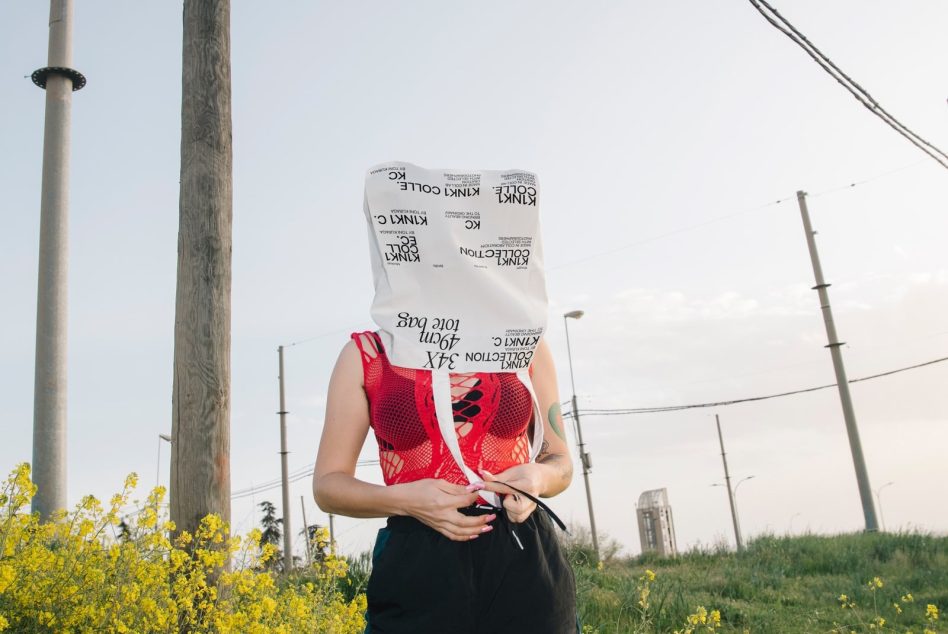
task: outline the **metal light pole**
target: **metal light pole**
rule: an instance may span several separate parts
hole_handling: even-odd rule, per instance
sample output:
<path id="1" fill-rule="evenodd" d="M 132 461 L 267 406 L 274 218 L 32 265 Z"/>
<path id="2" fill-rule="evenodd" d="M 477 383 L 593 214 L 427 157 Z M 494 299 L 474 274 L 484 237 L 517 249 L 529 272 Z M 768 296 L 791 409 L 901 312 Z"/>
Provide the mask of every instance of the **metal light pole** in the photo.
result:
<path id="1" fill-rule="evenodd" d="M 737 482 L 733 489 L 733 496 L 730 497 L 731 501 L 732 516 L 737 526 L 740 526 L 740 522 L 737 501 L 737 495 L 739 486 L 746 481 L 755 478 L 755 475 L 750 475 Z M 739 539 L 740 545 L 739 549 L 744 547 L 742 537 Z M 725 486 L 725 484 L 715 483 L 711 487 Z M 736 536 L 743 535 L 739 529 L 735 531 Z"/>
<path id="2" fill-rule="evenodd" d="M 735 514 L 737 518 L 738 523 L 740 524 L 740 520 L 738 502 L 737 496 L 739 487 L 742 483 L 754 478 L 755 478 L 755 475 L 750 475 L 738 481 L 734 488 L 734 508 Z"/>
<path id="3" fill-rule="evenodd" d="M 732 500 L 732 516 L 739 527 L 740 524 L 737 500 L 738 487 L 745 481 L 755 478 L 755 474 L 741 479 L 733 488 L 733 495 L 730 499 Z M 717 483 L 713 483 L 712 487 L 726 486 L 725 484 Z M 740 531 L 736 531 L 736 535 L 740 534 Z M 743 547 L 742 539 L 741 541 L 741 547 Z"/>
<path id="4" fill-rule="evenodd" d="M 85 86 L 86 78 L 72 67 L 72 32 L 73 8 L 71 0 L 51 0 L 50 6 L 48 52 L 48 66 L 34 71 L 31 76 L 33 83 L 46 90 L 43 152 L 35 355 L 32 477 L 38 489 L 32 500 L 32 510 L 45 520 L 56 510 L 66 507 L 67 361 L 68 193 L 69 173 L 71 94 Z"/>
<path id="5" fill-rule="evenodd" d="M 156 479 L 156 487 L 160 485 L 160 458 L 161 442 L 164 441 L 168 442 L 169 444 L 172 443 L 172 438 L 168 435 L 159 433 L 158 436 L 159 438 L 157 454 Z"/>
<path id="6" fill-rule="evenodd" d="M 578 441 L 578 446 L 583 472 L 590 522 L 593 545 L 597 562 L 600 561 L 600 555 L 589 480 L 589 471 L 591 467 L 591 456 L 586 452 L 582 435 L 572 364 L 568 330 L 568 319 L 579 319 L 585 314 L 582 310 L 577 310 L 564 313 L 564 323 L 566 334 L 572 393 L 572 413 L 576 428 Z"/>
<path id="7" fill-rule="evenodd" d="M 802 513 L 798 512 L 794 514 L 793 514 L 790 519 L 789 521 L 788 532 L 789 535 L 792 535 L 792 527 L 794 518 L 801 515 L 801 514 Z"/>
<path id="8" fill-rule="evenodd" d="M 303 524 L 303 531 L 306 547 L 306 554 L 307 564 L 311 566 L 312 564 L 311 539 L 310 541 L 309 527 L 306 516 L 304 496 L 300 495 Z"/>
<path id="9" fill-rule="evenodd" d="M 831 353 L 853 461 L 856 474 L 857 483 L 864 514 L 866 531 L 872 532 L 877 531 L 878 527 L 867 470 L 863 454 L 852 402 L 849 390 L 849 385 L 840 349 L 843 343 L 838 340 L 827 290 L 829 284 L 825 283 L 815 241 L 815 232 L 812 228 L 805 199 L 806 193 L 798 190 L 797 195 L 816 284 L 813 288 L 818 291 L 819 298 L 828 340 L 828 347 Z"/>
<path id="10" fill-rule="evenodd" d="M 886 531 L 883 512 L 881 501 L 881 492 L 887 487 L 895 483 L 893 482 L 894 481 L 890 481 L 875 490 L 875 494 L 881 523 L 883 533 Z"/>

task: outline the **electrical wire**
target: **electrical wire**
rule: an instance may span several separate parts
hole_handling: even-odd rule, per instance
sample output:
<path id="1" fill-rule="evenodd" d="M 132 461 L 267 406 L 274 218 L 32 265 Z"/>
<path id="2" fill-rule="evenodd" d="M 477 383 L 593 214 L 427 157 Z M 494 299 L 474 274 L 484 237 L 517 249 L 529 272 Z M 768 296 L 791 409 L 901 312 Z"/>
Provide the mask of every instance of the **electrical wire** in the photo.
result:
<path id="1" fill-rule="evenodd" d="M 282 478 L 254 487 L 246 488 L 233 493 L 230 498 L 233 500 L 246 498 L 259 493 L 282 487 Z M 296 471 L 294 476 L 288 476 L 288 483 L 294 483 L 312 477 L 313 471 L 315 467 L 315 463 Z M 356 467 L 372 466 L 380 464 L 379 460 L 375 459 L 360 460 L 356 463 Z"/>
<path id="2" fill-rule="evenodd" d="M 621 252 L 629 249 L 700 228 L 739 216 L 763 210 L 787 202 L 797 200 L 795 195 L 779 199 L 739 211 L 711 218 L 707 220 L 619 246 L 603 251 L 597 252 L 549 268 L 547 270 L 552 271 L 579 264 L 601 257 Z M 808 193 L 810 199 L 863 185 L 919 165 L 925 160 L 923 160 L 889 170 L 879 174 L 851 182 L 814 193 Z"/>
<path id="3" fill-rule="evenodd" d="M 948 170 L 948 155 L 943 151 L 907 127 L 878 103 L 867 90 L 849 76 L 834 63 L 802 33 L 765 0 L 748 0 L 752 5 L 770 24 L 780 31 L 806 52 L 818 65 L 841 85 L 866 108 L 907 140 Z"/>
<path id="4" fill-rule="evenodd" d="M 817 391 L 835 387 L 837 383 L 768 395 L 723 401 L 669 406 L 632 408 L 594 409 L 578 409 L 579 413 L 585 416 L 605 416 L 661 413 L 711 407 L 723 407 L 743 403 L 767 400 Z M 860 378 L 849 380 L 850 384 L 879 378 L 948 361 L 948 356 L 937 359 Z M 573 411 L 562 413 L 563 418 L 573 418 Z"/>

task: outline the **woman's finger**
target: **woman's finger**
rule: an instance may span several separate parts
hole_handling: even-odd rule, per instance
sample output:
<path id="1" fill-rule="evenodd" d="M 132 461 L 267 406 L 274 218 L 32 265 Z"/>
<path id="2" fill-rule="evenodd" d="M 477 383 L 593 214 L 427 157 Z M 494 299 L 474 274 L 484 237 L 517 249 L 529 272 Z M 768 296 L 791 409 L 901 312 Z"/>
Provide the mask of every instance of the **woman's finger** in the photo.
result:
<path id="1" fill-rule="evenodd" d="M 478 529 L 496 518 L 496 514 L 473 516 L 469 516 L 456 512 L 446 520 L 450 524 L 464 530 L 473 529 Z"/>
<path id="2" fill-rule="evenodd" d="M 441 532 L 454 541 L 469 541 L 478 537 L 483 533 L 479 530 L 475 531 L 467 531 L 457 530 L 449 527 L 441 531 Z"/>
<path id="3" fill-rule="evenodd" d="M 485 485 L 484 490 L 507 495 L 517 494 L 516 492 L 507 485 L 497 481 L 485 481 Z"/>
<path id="4" fill-rule="evenodd" d="M 462 496 L 469 495 L 472 491 L 468 487 L 468 486 L 450 483 L 445 481 L 438 481 L 438 487 L 446 493 L 453 495 Z"/>

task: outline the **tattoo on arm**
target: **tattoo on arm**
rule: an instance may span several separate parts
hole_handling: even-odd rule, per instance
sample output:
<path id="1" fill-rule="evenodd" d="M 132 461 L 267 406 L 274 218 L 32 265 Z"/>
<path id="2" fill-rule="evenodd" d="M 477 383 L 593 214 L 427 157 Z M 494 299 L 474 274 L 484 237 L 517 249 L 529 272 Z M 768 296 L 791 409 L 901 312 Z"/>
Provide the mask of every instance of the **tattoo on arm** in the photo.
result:
<path id="1" fill-rule="evenodd" d="M 545 457 L 549 454 L 549 443 L 545 438 L 541 445 L 540 451 L 538 452 L 536 460 L 539 462 Z"/>
<path id="2" fill-rule="evenodd" d="M 562 421 L 560 404 L 557 402 L 550 406 L 548 413 L 548 420 L 552 429 L 561 439 L 565 441 L 565 436 L 562 429 Z"/>
<path id="3" fill-rule="evenodd" d="M 562 479 L 568 480 L 572 477 L 573 469 L 571 461 L 561 454 L 555 454 L 547 453 L 549 445 L 545 440 L 540 451 L 536 459 L 536 462 L 554 467 Z"/>

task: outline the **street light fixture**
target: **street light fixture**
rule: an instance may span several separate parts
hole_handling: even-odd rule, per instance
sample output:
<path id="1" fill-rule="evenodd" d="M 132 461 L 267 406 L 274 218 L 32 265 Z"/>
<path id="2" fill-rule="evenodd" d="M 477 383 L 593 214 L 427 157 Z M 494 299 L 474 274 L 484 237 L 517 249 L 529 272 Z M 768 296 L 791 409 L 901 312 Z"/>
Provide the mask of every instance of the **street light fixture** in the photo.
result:
<path id="1" fill-rule="evenodd" d="M 796 512 L 790 517 L 788 529 L 788 535 L 792 536 L 792 530 L 793 522 L 794 518 L 801 515 L 803 513 L 799 512 Z"/>
<path id="2" fill-rule="evenodd" d="M 738 489 L 741 483 L 754 478 L 756 477 L 755 475 L 751 475 L 744 478 L 743 478 L 735 485 L 734 489 L 734 493 L 735 497 L 736 497 Z"/>
<path id="3" fill-rule="evenodd" d="M 160 485 L 160 462 L 161 440 L 165 441 L 171 444 L 172 440 L 171 436 L 164 434 L 159 433 L 158 435 L 159 439 L 157 455 L 156 478 L 156 487 Z"/>
<path id="4" fill-rule="evenodd" d="M 893 481 L 889 481 L 877 489 L 875 491 L 876 498 L 883 532 L 886 532 L 884 517 L 882 509 L 881 500 L 881 492 L 887 487 L 895 483 Z"/>
<path id="5" fill-rule="evenodd" d="M 735 514 L 737 518 L 738 523 L 740 524 L 739 510 L 737 500 L 737 495 L 739 486 L 744 482 L 749 480 L 755 478 L 755 475 L 750 475 L 738 481 L 734 488 L 734 500 Z M 743 531 L 741 531 L 742 537 L 743 539 Z"/>
<path id="6" fill-rule="evenodd" d="M 568 319 L 580 319 L 585 313 L 581 310 L 574 310 L 564 314 L 564 325 L 566 332 L 569 366 L 572 391 L 572 415 L 576 429 L 580 458 L 583 470 L 592 539 L 597 562 L 600 562 L 600 555 L 589 480 L 589 471 L 591 467 L 591 459 L 590 454 L 586 452 L 581 429 L 572 364 L 571 351 L 569 340 Z"/>

